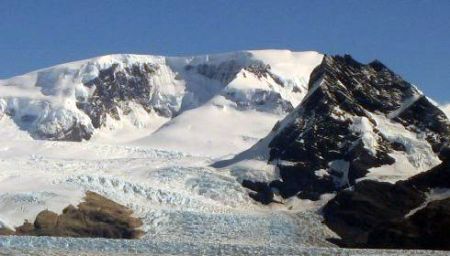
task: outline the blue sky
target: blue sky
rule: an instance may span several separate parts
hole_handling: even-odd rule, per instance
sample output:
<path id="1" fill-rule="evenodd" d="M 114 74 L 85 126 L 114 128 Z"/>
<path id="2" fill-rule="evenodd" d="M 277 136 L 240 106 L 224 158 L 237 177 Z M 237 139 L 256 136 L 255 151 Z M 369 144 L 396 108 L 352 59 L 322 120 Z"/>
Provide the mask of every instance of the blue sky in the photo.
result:
<path id="1" fill-rule="evenodd" d="M 0 0 L 0 79 L 60 63 L 113 53 L 130 53 L 176 55 L 190 55 L 248 49 L 281 48 L 296 50 L 315 50 L 330 54 L 340 54 L 349 53 L 362 63 L 378 58 L 409 81 L 415 83 L 428 95 L 440 102 L 450 102 L 450 0 L 396 1 L 387 0 L 369 1 L 323 1 L 225 0 L 221 1 L 209 0 L 162 0 L 158 1 L 120 0 L 67 1 L 63 0 Z"/>

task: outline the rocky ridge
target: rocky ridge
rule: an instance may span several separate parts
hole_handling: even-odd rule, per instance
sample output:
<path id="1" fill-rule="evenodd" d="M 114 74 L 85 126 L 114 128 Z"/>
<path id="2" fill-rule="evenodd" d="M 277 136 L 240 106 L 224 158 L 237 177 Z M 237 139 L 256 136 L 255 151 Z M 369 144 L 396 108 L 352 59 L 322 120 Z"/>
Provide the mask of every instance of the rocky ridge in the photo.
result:
<path id="1" fill-rule="evenodd" d="M 295 196 L 302 198 L 316 200 L 323 194 L 341 190 L 354 185 L 358 180 L 367 176 L 395 181 L 401 178 L 402 174 L 388 171 L 387 177 L 377 176 L 382 170 L 398 164 L 406 164 L 416 168 L 416 173 L 439 164 L 438 152 L 450 139 L 450 124 L 445 114 L 415 87 L 390 70 L 379 61 L 374 61 L 366 65 L 356 61 L 348 55 L 343 56 L 325 56 L 322 63 L 311 74 L 308 93 L 298 107 L 274 127 L 273 132 L 248 151 L 268 150 L 268 161 L 278 166 L 280 178 L 264 185 L 269 189 L 256 189 L 259 198 L 269 197 L 272 192 L 278 193 L 284 198 Z M 252 189 L 251 181 L 247 181 L 243 184 Z"/>

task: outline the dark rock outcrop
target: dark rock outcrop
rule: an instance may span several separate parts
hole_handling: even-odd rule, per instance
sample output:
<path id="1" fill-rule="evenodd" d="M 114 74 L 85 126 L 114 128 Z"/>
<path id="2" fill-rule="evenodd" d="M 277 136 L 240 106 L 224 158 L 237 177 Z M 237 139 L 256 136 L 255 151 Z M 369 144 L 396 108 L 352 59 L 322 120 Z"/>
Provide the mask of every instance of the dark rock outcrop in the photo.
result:
<path id="1" fill-rule="evenodd" d="M 450 198 L 433 201 L 428 204 L 424 208 L 419 210 L 408 218 L 406 218 L 388 221 L 374 228 L 369 234 L 367 242 L 367 247 L 374 248 L 384 248 L 421 249 L 444 250 L 450 250 Z"/>
<path id="2" fill-rule="evenodd" d="M 444 161 L 439 165 L 426 172 L 421 173 L 414 176 L 404 181 L 398 182 L 411 187 L 414 187 L 423 191 L 427 191 L 431 188 L 450 188 L 450 161 Z"/>
<path id="3" fill-rule="evenodd" d="M 144 232 L 138 229 L 143 225 L 141 220 L 132 216 L 132 211 L 127 208 L 93 192 L 87 191 L 85 198 L 85 202 L 80 203 L 77 207 L 70 205 L 63 210 L 62 214 L 59 215 L 53 212 L 46 210 L 39 213 L 33 223 L 26 221 L 22 226 L 16 227 L 15 231 L 4 229 L 0 229 L 0 235 L 48 236 L 71 237 L 98 237 L 109 238 L 132 239 L 141 237 Z"/>
<path id="4" fill-rule="evenodd" d="M 242 183 L 243 186 L 255 192 L 248 193 L 250 194 L 248 195 L 255 200 L 262 203 L 266 205 L 272 203 L 274 198 L 274 194 L 270 186 L 267 184 L 263 182 L 255 182 L 248 180 L 244 180 Z"/>
<path id="5" fill-rule="evenodd" d="M 343 190 L 324 207 L 323 211 L 325 218 L 325 224 L 335 232 L 342 238 L 341 244 L 357 247 L 365 247 L 370 231 L 385 221 L 391 219 L 403 218 L 410 210 L 419 207 L 425 200 L 425 194 L 413 188 L 399 184 L 395 185 L 388 183 L 366 180 L 358 183 L 351 189 Z"/>
<path id="6" fill-rule="evenodd" d="M 250 95 L 246 95 L 246 97 L 241 97 L 237 96 L 235 92 L 228 92 L 223 95 L 227 99 L 235 102 L 238 109 L 241 110 L 255 110 L 264 112 L 281 113 L 287 113 L 291 112 L 294 108 L 290 102 L 282 98 L 278 92 L 259 89 L 257 89 Z"/>
<path id="7" fill-rule="evenodd" d="M 412 249 L 433 249 L 450 250 L 450 198 L 439 200 L 429 200 L 426 195 L 434 188 L 439 189 L 450 189 L 450 162 L 446 161 L 440 165 L 428 171 L 394 184 L 366 180 L 358 183 L 352 188 L 339 192 L 336 197 L 327 203 L 323 210 L 326 225 L 339 235 L 343 239 L 334 241 L 339 245 L 347 247 Z"/>
<path id="8" fill-rule="evenodd" d="M 0 236 L 10 236 L 15 235 L 15 232 L 12 230 L 5 227 L 1 227 L 3 228 L 0 228 Z"/>
<path id="9" fill-rule="evenodd" d="M 425 135 L 427 140 L 430 144 L 435 152 L 439 152 L 439 150 L 449 142 L 450 128 L 446 116 L 443 111 L 430 102 L 427 98 L 423 96 L 403 111 L 393 118 L 396 121 L 400 123 L 409 130 L 416 133 L 421 133 Z"/>
<path id="10" fill-rule="evenodd" d="M 85 86 L 94 90 L 92 97 L 88 99 L 78 98 L 77 107 L 83 110 L 90 118 L 94 127 L 98 128 L 103 125 L 106 119 L 106 115 L 110 115 L 113 118 L 119 120 L 119 108 L 126 114 L 128 110 L 128 103 L 133 102 L 141 105 L 148 112 L 154 110 L 164 116 L 171 117 L 173 110 L 168 106 L 164 106 L 168 108 L 158 108 L 156 104 L 153 104 L 154 92 L 155 91 L 151 83 L 151 76 L 155 74 L 159 67 L 158 65 L 147 63 L 136 64 L 120 69 L 118 64 L 114 64 L 110 67 L 106 69 L 100 70 L 98 77 L 90 81 L 85 83 Z"/>
<path id="11" fill-rule="evenodd" d="M 231 60 L 229 61 L 224 61 L 217 65 L 208 63 L 204 63 L 196 65 L 187 65 L 185 68 L 186 71 L 194 71 L 210 79 L 219 81 L 225 85 L 232 81 L 235 78 L 237 73 L 243 68 L 244 68 L 243 64 L 238 62 L 239 61 Z"/>
<path id="12" fill-rule="evenodd" d="M 71 141 L 80 142 L 84 140 L 88 140 L 93 136 L 93 131 L 92 127 L 87 126 L 79 122 L 74 118 L 71 126 L 67 129 L 61 129 L 55 133 L 47 133 L 40 130 L 35 132 L 32 136 L 38 139 L 52 140 Z M 46 126 L 46 122 L 42 122 L 42 126 Z"/>

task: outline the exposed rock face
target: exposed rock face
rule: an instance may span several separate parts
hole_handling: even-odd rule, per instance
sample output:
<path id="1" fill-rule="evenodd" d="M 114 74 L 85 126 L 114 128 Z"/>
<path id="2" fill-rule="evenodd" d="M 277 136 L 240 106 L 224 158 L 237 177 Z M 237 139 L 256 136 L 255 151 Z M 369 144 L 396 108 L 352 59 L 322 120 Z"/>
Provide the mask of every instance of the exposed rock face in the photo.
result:
<path id="1" fill-rule="evenodd" d="M 0 228 L 0 235 L 3 236 L 8 236 L 15 235 L 15 232 L 14 231 L 7 228 Z"/>
<path id="2" fill-rule="evenodd" d="M 146 63 L 134 64 L 128 67 L 119 68 L 119 64 L 115 63 L 106 69 L 100 70 L 98 76 L 94 79 L 83 84 L 94 93 L 88 98 L 78 97 L 77 107 L 84 111 L 90 118 L 94 127 L 99 128 L 105 124 L 107 116 L 120 120 L 120 114 L 128 114 L 131 110 L 130 103 L 135 103 L 141 106 L 148 112 L 154 111 L 160 115 L 169 118 L 175 116 L 181 108 L 182 95 L 179 99 L 168 99 L 166 95 L 161 95 L 160 88 L 154 84 L 153 77 L 160 68 L 158 64 Z M 219 65 L 205 63 L 194 66 L 190 65 L 184 66 L 187 72 L 195 73 L 219 82 L 222 89 L 234 79 L 239 72 L 245 70 L 260 78 L 271 78 L 279 86 L 284 86 L 282 81 L 275 75 L 271 73 L 269 65 L 257 61 L 242 63 L 235 60 L 221 62 Z M 224 92 L 224 97 L 235 102 L 240 110 L 252 109 L 269 112 L 278 110 L 283 113 L 287 113 L 293 110 L 292 104 L 288 101 L 283 99 L 278 92 L 257 89 L 249 95 L 238 92 Z"/>
<path id="3" fill-rule="evenodd" d="M 249 194 L 249 196 L 255 200 L 260 202 L 263 204 L 269 204 L 273 202 L 274 202 L 274 195 L 269 185 L 265 183 L 261 182 L 253 182 L 248 180 L 244 180 L 242 184 L 245 187 L 254 191 L 256 191 Z"/>
<path id="4" fill-rule="evenodd" d="M 340 245 L 348 247 L 392 248 L 415 249 L 450 249 L 450 198 L 436 199 L 433 195 L 433 189 L 446 189 L 450 192 L 450 162 L 447 161 L 429 171 L 412 177 L 404 181 L 400 181 L 394 184 L 366 180 L 358 183 L 353 188 L 339 192 L 336 197 L 326 204 L 323 210 L 326 225 L 338 234 L 343 239 L 336 242 Z"/>
<path id="5" fill-rule="evenodd" d="M 365 247 L 370 231 L 385 221 L 391 219 L 403 218 L 409 211 L 420 206 L 425 200 L 425 194 L 413 188 L 399 184 L 395 186 L 389 183 L 366 180 L 356 184 L 353 188 L 339 192 L 337 196 L 328 203 L 323 210 L 326 221 L 324 222 L 342 238 L 341 244 Z"/>
<path id="6" fill-rule="evenodd" d="M 225 61 L 217 65 L 215 64 L 210 64 L 204 63 L 193 66 L 192 65 L 188 65 L 184 68 L 188 71 L 195 69 L 196 72 L 208 78 L 213 80 L 217 80 L 223 83 L 223 84 L 227 84 L 233 80 L 238 72 L 243 68 L 242 64 L 233 59 L 229 61 Z"/>
<path id="7" fill-rule="evenodd" d="M 400 123 L 409 130 L 416 133 L 421 133 L 425 135 L 427 140 L 432 147 L 434 152 L 438 152 L 449 140 L 450 136 L 450 128 L 447 117 L 443 111 L 432 104 L 427 98 L 422 96 L 410 106 L 396 116 L 392 116 L 394 120 Z"/>
<path id="8" fill-rule="evenodd" d="M 48 120 L 42 121 L 38 126 L 43 128 L 37 130 L 32 136 L 39 139 L 54 140 L 76 141 L 89 140 L 92 136 L 94 130 L 90 124 L 85 124 L 79 121 L 74 118 L 71 120 L 70 124 L 67 128 L 59 129 L 54 129 L 57 131 L 52 131 L 48 132 L 47 126 L 53 127 L 58 126 L 57 121 L 49 118 Z"/>
<path id="9" fill-rule="evenodd" d="M 292 104 L 288 101 L 283 99 L 279 93 L 271 91 L 256 89 L 252 94 L 243 96 L 242 95 L 238 95 L 234 92 L 228 92 L 224 94 L 225 98 L 235 102 L 238 109 L 243 110 L 256 110 L 264 112 L 287 113 L 293 110 Z"/>
<path id="10" fill-rule="evenodd" d="M 393 220 L 382 224 L 369 233 L 367 246 L 371 248 L 391 248 L 416 249 L 450 250 L 450 199 L 431 201 L 425 208 L 421 209 L 408 218 L 400 220 Z"/>
<path id="11" fill-rule="evenodd" d="M 159 66 L 151 63 L 144 63 L 139 65 L 135 64 L 122 70 L 118 70 L 118 64 L 114 64 L 110 67 L 100 71 L 98 77 L 85 83 L 87 87 L 94 90 L 93 94 L 90 99 L 78 98 L 77 107 L 83 110 L 90 117 L 95 128 L 98 128 L 103 125 L 106 119 L 106 115 L 109 115 L 119 121 L 119 109 L 126 114 L 129 110 L 129 103 L 132 101 L 141 105 L 145 110 L 149 111 L 154 110 L 164 116 L 169 117 L 173 114 L 174 110 L 168 105 L 158 109 L 157 104 L 153 104 L 156 92 L 151 83 L 151 76 L 158 70 Z"/>
<path id="12" fill-rule="evenodd" d="M 273 132 L 265 139 L 269 139 L 270 161 L 279 167 L 281 180 L 272 182 L 271 186 L 277 188 L 283 197 L 297 196 L 314 200 L 318 199 L 321 194 L 340 190 L 355 184 L 356 180 L 365 176 L 373 168 L 395 164 L 396 160 L 393 156 L 395 152 L 407 155 L 412 165 L 425 170 L 439 163 L 436 152 L 450 139 L 450 124 L 443 112 L 434 105 L 413 86 L 394 73 L 378 61 L 364 65 L 346 56 L 325 56 L 322 63 L 312 72 L 309 84 L 309 92 L 300 105 L 287 117 L 275 127 Z M 400 133 L 408 135 L 403 138 L 391 131 L 391 127 L 401 131 Z M 419 153 L 414 151 L 419 148 L 425 152 Z"/>
<path id="13" fill-rule="evenodd" d="M 225 89 L 221 94 L 227 99 L 236 103 L 238 110 L 255 110 L 265 112 L 288 113 L 293 110 L 292 104 L 281 96 L 280 93 L 275 90 L 253 89 L 252 93 L 244 93 L 241 91 L 235 91 L 225 87 L 236 78 L 239 73 L 243 73 L 244 79 L 246 73 L 254 76 L 259 80 L 263 79 L 278 87 L 285 87 L 285 85 L 281 78 L 271 72 L 271 66 L 260 61 L 253 60 L 242 63 L 235 60 L 230 61 L 223 62 L 218 65 L 210 64 L 201 64 L 194 66 L 188 64 L 185 68 L 189 71 L 194 71 L 210 79 L 216 80 L 222 83 Z M 296 93 L 294 86 L 291 93 Z"/>
<path id="14" fill-rule="evenodd" d="M 144 234 L 139 228 L 142 224 L 141 220 L 132 216 L 132 211 L 125 207 L 101 196 L 93 192 L 86 192 L 85 202 L 80 203 L 77 208 L 71 205 L 65 208 L 62 214 L 59 215 L 46 209 L 38 214 L 33 224 L 27 221 L 22 226 L 17 227 L 15 231 L 4 229 L 0 230 L 0 235 L 20 235 L 43 236 L 82 237 L 96 237 L 129 239 L 138 238 Z"/>

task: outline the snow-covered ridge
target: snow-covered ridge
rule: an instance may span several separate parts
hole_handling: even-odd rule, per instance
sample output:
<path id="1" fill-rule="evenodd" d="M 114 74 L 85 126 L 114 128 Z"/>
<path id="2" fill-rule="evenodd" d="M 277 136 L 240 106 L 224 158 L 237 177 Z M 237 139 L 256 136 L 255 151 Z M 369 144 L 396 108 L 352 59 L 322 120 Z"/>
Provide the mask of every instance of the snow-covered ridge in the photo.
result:
<path id="1" fill-rule="evenodd" d="M 441 108 L 447 116 L 449 119 L 450 117 L 450 104 L 446 104 L 446 105 L 441 106 Z"/>
<path id="2" fill-rule="evenodd" d="M 283 116 L 300 102 L 306 92 L 310 73 L 321 61 L 323 56 L 316 52 L 293 52 L 286 50 L 260 50 L 188 57 L 170 57 L 146 55 L 116 54 L 63 64 L 0 81 L 0 117 L 6 114 L 23 130 L 29 132 L 32 137 L 42 139 L 79 141 L 93 136 L 97 128 L 106 128 L 112 130 L 125 126 L 147 128 L 150 133 L 172 118 L 184 112 L 209 104 L 222 108 L 226 105 L 241 111 L 251 110 Z"/>

